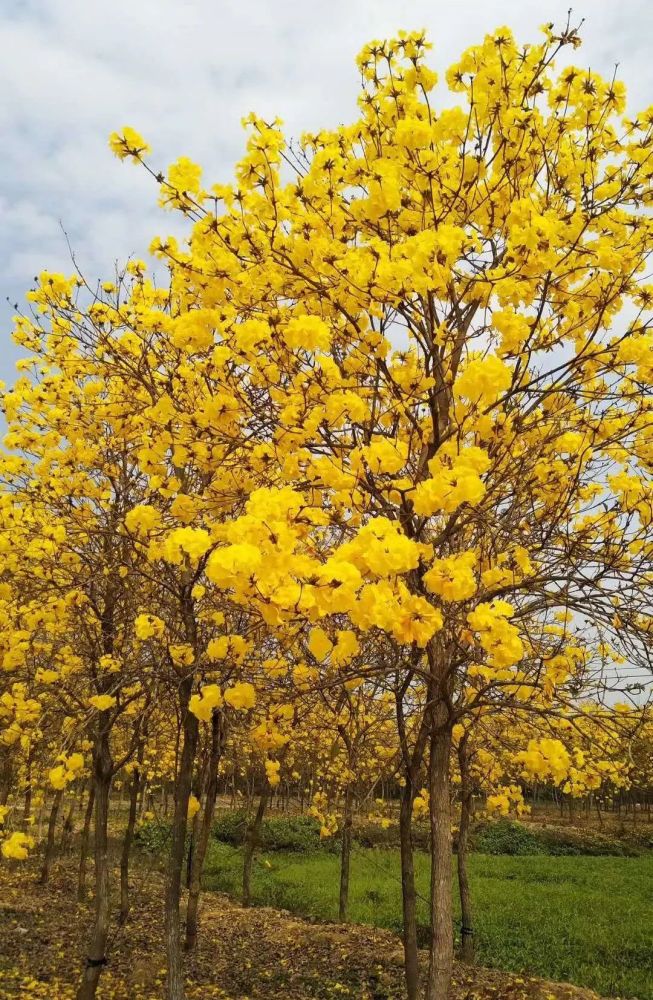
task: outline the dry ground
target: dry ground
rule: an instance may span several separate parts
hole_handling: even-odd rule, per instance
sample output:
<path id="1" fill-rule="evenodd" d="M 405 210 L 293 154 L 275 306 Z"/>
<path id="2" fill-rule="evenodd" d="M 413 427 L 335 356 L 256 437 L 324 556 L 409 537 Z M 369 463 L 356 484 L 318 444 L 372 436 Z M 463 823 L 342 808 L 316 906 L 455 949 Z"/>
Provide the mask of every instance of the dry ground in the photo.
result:
<path id="1" fill-rule="evenodd" d="M 262 908 L 246 910 L 223 895 L 208 892 L 204 899 L 199 947 L 187 964 L 188 996 L 194 1000 L 300 1000 L 350 997 L 368 1000 L 391 1000 L 402 997 L 401 942 L 391 933 L 366 927 L 313 924 L 274 910 Z M 83 934 L 88 922 L 89 906 L 75 901 L 75 875 L 74 866 L 61 862 L 47 888 L 36 885 L 36 866 L 30 864 L 0 867 L 0 1000 L 72 999 L 83 950 Z M 164 996 L 165 965 L 162 944 L 162 879 L 160 873 L 141 870 L 135 879 L 132 913 L 125 927 L 114 926 L 112 948 L 99 995 L 106 1000 L 158 1000 Z M 453 1000 L 597 1000 L 593 992 L 480 968 L 456 967 Z"/>

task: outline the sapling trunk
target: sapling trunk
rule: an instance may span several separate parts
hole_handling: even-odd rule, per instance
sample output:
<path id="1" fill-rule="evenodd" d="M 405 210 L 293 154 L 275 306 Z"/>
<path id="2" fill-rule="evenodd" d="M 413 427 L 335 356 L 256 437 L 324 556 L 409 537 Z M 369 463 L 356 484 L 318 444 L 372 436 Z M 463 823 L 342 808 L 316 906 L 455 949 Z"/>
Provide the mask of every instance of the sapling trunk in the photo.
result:
<path id="1" fill-rule="evenodd" d="M 23 812 L 23 827 L 26 831 L 30 825 L 32 798 L 32 787 L 30 782 L 26 788 L 25 792 Z"/>
<path id="2" fill-rule="evenodd" d="M 218 766 L 221 752 L 222 734 L 222 717 L 218 711 L 214 711 L 211 722 L 211 744 L 204 805 L 192 863 L 188 900 L 186 923 L 185 950 L 192 951 L 196 946 L 198 927 L 198 911 L 201 887 L 202 870 L 210 837 L 218 788 Z"/>
<path id="3" fill-rule="evenodd" d="M 453 963 L 452 867 L 450 805 L 449 759 L 451 743 L 451 731 L 448 723 L 441 717 L 446 714 L 446 705 L 440 704 L 433 710 L 433 726 L 430 743 L 429 780 L 431 840 L 431 888 L 430 901 L 431 935 L 426 1000 L 449 1000 Z"/>
<path id="4" fill-rule="evenodd" d="M 48 825 L 48 830 L 44 858 L 39 881 L 41 885 L 46 885 L 49 879 L 52 862 L 56 853 L 56 845 L 55 840 L 57 820 L 63 796 L 63 790 L 57 790 L 52 801 Z"/>
<path id="5" fill-rule="evenodd" d="M 260 837 L 260 831 L 270 795 L 270 787 L 266 785 L 265 789 L 261 794 L 256 812 L 248 824 L 245 837 L 243 864 L 243 877 L 242 898 L 243 906 L 249 906 L 251 897 L 251 875 L 254 856 Z"/>
<path id="6" fill-rule="evenodd" d="M 457 869 L 461 911 L 461 957 L 464 962 L 473 963 L 475 955 L 472 902 L 467 868 L 472 802 L 472 788 L 468 752 L 467 735 L 461 738 L 458 750 L 461 784 L 460 820 L 457 853 Z"/>
<path id="7" fill-rule="evenodd" d="M 351 846 L 352 842 L 353 800 L 351 789 L 349 784 L 345 791 L 343 811 L 343 820 L 341 846 L 340 880 L 339 895 L 339 918 L 343 923 L 347 918 L 349 891 Z"/>
<path id="8" fill-rule="evenodd" d="M 165 941 L 168 970 L 167 993 L 168 1000 L 184 1000 L 185 994 L 182 963 L 180 916 L 180 902 L 189 798 L 191 791 L 193 768 L 198 738 L 198 720 L 188 709 L 193 675 L 184 678 L 180 685 L 180 703 L 183 733 L 183 742 L 176 779 L 174 809 L 165 899 Z"/>
<path id="9" fill-rule="evenodd" d="M 414 858 L 412 834 L 412 816 L 414 793 L 411 782 L 407 780 L 401 791 L 399 824 L 402 891 L 404 960 L 407 1000 L 417 1000 L 419 985 L 416 894 L 414 867 Z"/>
<path id="10" fill-rule="evenodd" d="M 74 816 L 77 803 L 75 798 L 71 803 L 67 814 L 64 821 L 61 842 L 61 854 L 65 855 L 69 852 L 71 845 L 74 826 Z"/>
<path id="11" fill-rule="evenodd" d="M 8 747 L 0 748 L 0 805 L 6 805 L 13 785 L 13 758 Z"/>
<path id="12" fill-rule="evenodd" d="M 103 717 L 106 713 L 99 713 L 99 734 L 94 757 L 95 795 L 95 815 L 94 848 L 95 874 L 94 918 L 86 960 L 75 1000 L 91 1000 L 95 997 L 102 970 L 108 961 L 106 953 L 110 921 L 110 874 L 108 860 L 108 828 L 109 800 L 113 768 L 109 742 L 108 724 Z"/>
<path id="13" fill-rule="evenodd" d="M 140 743 L 137 762 L 132 771 L 130 787 L 128 819 L 123 841 L 121 856 L 120 877 L 120 910 L 119 919 L 121 924 L 126 922 L 130 907 L 129 884 L 129 865 L 137 814 L 138 797 L 141 778 L 141 768 L 143 756 L 143 744 Z"/>
<path id="14" fill-rule="evenodd" d="M 86 874 L 89 842 L 90 838 L 90 831 L 93 814 L 95 795 L 95 782 L 92 781 L 89 789 L 80 846 L 80 858 L 78 874 L 78 886 L 77 895 L 78 901 L 83 902 L 86 896 Z"/>

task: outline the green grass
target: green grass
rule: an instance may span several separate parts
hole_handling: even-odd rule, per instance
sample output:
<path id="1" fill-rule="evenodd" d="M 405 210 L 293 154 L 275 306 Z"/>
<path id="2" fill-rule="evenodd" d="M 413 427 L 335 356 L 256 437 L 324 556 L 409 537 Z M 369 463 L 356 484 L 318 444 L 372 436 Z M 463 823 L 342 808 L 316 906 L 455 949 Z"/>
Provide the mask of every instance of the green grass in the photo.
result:
<path id="1" fill-rule="evenodd" d="M 605 996 L 636 997 L 640 1000 L 653 1000 L 653 857 L 627 858 L 606 857 L 496 856 L 477 854 L 470 856 L 470 874 L 475 905 L 478 959 L 481 964 L 591 987 Z M 339 863 L 337 855 L 320 851 L 313 853 L 269 853 L 258 856 L 253 877 L 254 902 L 325 920 L 337 919 Z M 358 848 L 353 853 L 350 894 L 350 920 L 399 930 L 401 925 L 401 885 L 397 851 Z M 237 895 L 240 889 L 240 850 L 214 841 L 207 861 L 205 886 Z M 420 898 L 418 918 L 424 929 L 427 923 L 428 857 L 419 853 L 415 861 Z"/>

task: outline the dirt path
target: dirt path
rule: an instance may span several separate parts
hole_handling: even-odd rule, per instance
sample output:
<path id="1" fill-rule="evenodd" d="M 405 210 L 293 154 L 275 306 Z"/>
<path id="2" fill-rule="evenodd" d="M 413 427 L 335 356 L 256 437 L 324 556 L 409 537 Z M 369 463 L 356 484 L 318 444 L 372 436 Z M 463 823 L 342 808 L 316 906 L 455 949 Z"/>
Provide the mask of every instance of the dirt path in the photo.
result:
<path id="1" fill-rule="evenodd" d="M 313 924 L 282 912 L 264 908 L 244 909 L 225 896 L 207 892 L 202 909 L 199 951 L 187 962 L 188 996 L 194 1000 L 332 1000 L 349 997 L 358 1000 L 399 1000 L 403 997 L 400 941 L 394 934 L 369 927 Z M 74 870 L 62 864 L 46 889 L 36 885 L 36 869 L 29 864 L 11 869 L 0 865 L 0 1000 L 38 1000 L 74 1000 L 74 986 L 83 955 L 83 931 L 88 915 L 88 905 L 76 904 Z M 162 946 L 162 881 L 160 873 L 141 871 L 137 877 L 131 918 L 123 928 L 114 927 L 112 948 L 99 997 L 110 1000 L 160 1000 L 164 995 L 165 964 Z M 480 968 L 456 967 L 453 1000 L 596 1000 L 596 994 L 586 990 Z"/>

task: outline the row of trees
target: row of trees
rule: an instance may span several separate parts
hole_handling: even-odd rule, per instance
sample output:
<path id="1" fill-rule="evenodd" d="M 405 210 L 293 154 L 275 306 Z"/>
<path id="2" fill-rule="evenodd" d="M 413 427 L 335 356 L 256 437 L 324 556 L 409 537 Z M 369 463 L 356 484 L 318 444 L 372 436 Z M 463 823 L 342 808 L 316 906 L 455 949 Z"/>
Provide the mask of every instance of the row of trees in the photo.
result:
<path id="1" fill-rule="evenodd" d="M 415 811 L 429 815 L 432 874 L 427 1000 L 447 1000 L 452 972 L 451 833 L 452 773 L 460 778 L 461 840 L 465 844 L 471 789 L 482 784 L 498 811 L 519 807 L 518 778 L 552 783 L 573 794 L 629 784 L 648 713 L 628 697 L 650 670 L 652 545 L 651 414 L 650 250 L 653 114 L 625 119 L 622 87 L 576 68 L 554 72 L 554 56 L 580 39 L 569 23 L 560 34 L 547 26 L 541 43 L 520 47 L 504 28 L 467 52 L 446 76 L 460 103 L 436 112 L 423 34 L 407 34 L 362 50 L 359 120 L 288 146 L 278 125 L 250 117 L 247 149 L 230 185 L 203 186 L 200 167 L 183 157 L 162 174 L 148 166 L 148 145 L 129 127 L 110 137 L 116 155 L 145 165 L 160 186 L 161 202 L 188 219 L 188 239 L 158 238 L 151 247 L 168 272 L 156 281 L 139 260 L 95 288 L 78 275 L 42 274 L 15 326 L 24 375 L 2 396 L 7 422 L 0 502 L 3 801 L 28 819 L 46 774 L 56 805 L 90 760 L 94 814 L 95 912 L 78 999 L 93 998 L 107 955 L 111 897 L 108 834 L 111 786 L 118 774 L 130 773 L 131 797 L 123 870 L 127 873 L 139 783 L 149 760 L 175 787 L 165 906 L 169 999 L 184 998 L 180 901 L 188 824 L 194 831 L 186 944 L 195 942 L 202 865 L 211 827 L 219 767 L 259 767 L 262 815 L 270 788 L 310 767 L 325 832 L 341 829 L 344 915 L 353 806 L 383 778 L 398 786 L 408 1000 L 419 994 L 412 829 Z M 6 858 L 29 850 L 28 829 L 16 828 L 2 846 Z M 610 688 L 622 689 L 621 702 L 598 696 Z"/>

